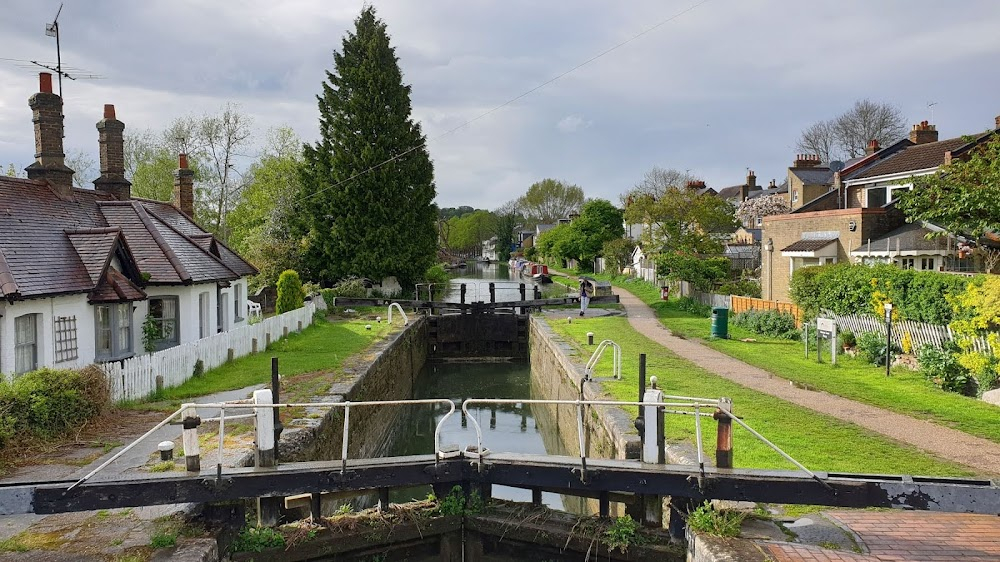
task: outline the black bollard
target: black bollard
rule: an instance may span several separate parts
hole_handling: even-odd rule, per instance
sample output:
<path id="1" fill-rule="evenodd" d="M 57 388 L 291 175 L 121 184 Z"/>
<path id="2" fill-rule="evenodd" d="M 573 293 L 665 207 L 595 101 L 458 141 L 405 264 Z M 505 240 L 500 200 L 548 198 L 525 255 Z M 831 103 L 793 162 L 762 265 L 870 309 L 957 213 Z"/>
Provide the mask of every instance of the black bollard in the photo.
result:
<path id="1" fill-rule="evenodd" d="M 466 295 L 467 287 L 465 283 L 462 283 L 460 287 L 460 302 L 461 304 L 465 304 L 466 300 Z"/>
<path id="2" fill-rule="evenodd" d="M 490 301 L 491 303 L 495 303 L 496 302 L 495 297 L 495 283 L 491 282 L 489 284 Z"/>
<path id="3" fill-rule="evenodd" d="M 520 283 L 519 286 L 519 290 L 520 300 L 522 301 L 526 300 L 526 288 L 525 283 Z"/>

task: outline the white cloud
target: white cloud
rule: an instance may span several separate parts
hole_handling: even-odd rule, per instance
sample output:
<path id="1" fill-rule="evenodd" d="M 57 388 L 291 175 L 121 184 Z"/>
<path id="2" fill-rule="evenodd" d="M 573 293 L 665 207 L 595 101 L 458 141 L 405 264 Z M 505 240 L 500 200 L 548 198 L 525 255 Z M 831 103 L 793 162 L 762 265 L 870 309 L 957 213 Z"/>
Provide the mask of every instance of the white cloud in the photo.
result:
<path id="1" fill-rule="evenodd" d="M 589 120 L 585 120 L 582 116 L 574 114 L 575 115 L 569 115 L 558 121 L 555 128 L 564 133 L 575 133 L 592 126 L 593 122 Z"/>

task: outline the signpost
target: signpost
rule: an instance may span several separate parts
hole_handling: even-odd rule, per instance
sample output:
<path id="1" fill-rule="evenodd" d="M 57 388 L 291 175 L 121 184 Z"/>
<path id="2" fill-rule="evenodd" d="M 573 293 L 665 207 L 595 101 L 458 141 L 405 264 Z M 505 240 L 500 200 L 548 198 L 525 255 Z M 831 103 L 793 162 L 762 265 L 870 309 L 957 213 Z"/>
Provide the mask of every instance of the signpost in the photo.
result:
<path id="1" fill-rule="evenodd" d="M 831 357 L 832 364 L 836 364 L 837 352 L 837 326 L 835 320 L 831 318 L 817 318 L 817 333 L 816 337 L 817 357 L 818 362 L 821 362 L 821 353 L 820 340 L 823 336 L 829 338 L 831 343 Z"/>

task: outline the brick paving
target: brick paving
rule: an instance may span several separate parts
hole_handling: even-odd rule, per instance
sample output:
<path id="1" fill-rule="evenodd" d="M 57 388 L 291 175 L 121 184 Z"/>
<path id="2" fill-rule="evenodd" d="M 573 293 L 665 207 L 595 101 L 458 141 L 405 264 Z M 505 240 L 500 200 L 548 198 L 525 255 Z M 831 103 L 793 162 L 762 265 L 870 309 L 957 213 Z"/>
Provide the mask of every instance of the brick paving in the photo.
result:
<path id="1" fill-rule="evenodd" d="M 711 372 L 744 386 L 776 397 L 823 414 L 858 425 L 874 432 L 911 445 L 941 458 L 957 462 L 973 469 L 979 474 L 997 476 L 1000 472 L 1000 444 L 927 421 L 896 413 L 820 391 L 800 389 L 790 385 L 788 380 L 724 354 L 695 341 L 675 337 L 662 325 L 652 309 L 632 294 L 620 288 L 614 288 L 625 308 L 631 327 L 685 359 Z"/>
<path id="2" fill-rule="evenodd" d="M 1000 518 L 995 516 L 946 513 L 910 512 L 837 511 L 826 514 L 849 528 L 859 537 L 867 554 L 859 554 L 829 550 L 814 546 L 771 543 L 766 545 L 769 553 L 778 562 L 944 562 L 950 561 L 967 562 L 1000 562 Z"/>

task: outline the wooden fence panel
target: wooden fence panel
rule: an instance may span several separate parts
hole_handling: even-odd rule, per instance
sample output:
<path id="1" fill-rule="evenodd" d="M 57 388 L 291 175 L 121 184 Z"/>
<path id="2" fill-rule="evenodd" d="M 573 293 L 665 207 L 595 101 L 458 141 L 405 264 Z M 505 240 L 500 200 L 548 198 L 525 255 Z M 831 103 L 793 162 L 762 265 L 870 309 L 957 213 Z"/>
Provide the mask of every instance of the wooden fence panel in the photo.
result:
<path id="1" fill-rule="evenodd" d="M 795 319 L 796 323 L 796 327 L 801 327 L 802 321 L 802 313 L 800 309 L 792 303 L 768 300 L 757 298 L 734 295 L 730 297 L 731 305 L 731 312 L 733 315 L 753 309 L 756 310 L 775 310 L 791 314 Z"/>
<path id="2" fill-rule="evenodd" d="M 268 333 L 272 342 L 281 339 L 286 327 L 290 333 L 297 331 L 299 321 L 303 327 L 311 324 L 316 305 L 308 301 L 304 307 L 279 315 L 269 317 L 256 324 L 246 325 L 201 339 L 157 352 L 135 356 L 119 362 L 105 363 L 100 365 L 108 378 L 111 389 L 112 399 L 117 402 L 142 399 L 156 391 L 156 376 L 163 376 L 163 388 L 177 386 L 192 378 L 196 361 L 201 360 L 205 371 L 223 365 L 228 359 L 229 349 L 233 349 L 236 358 L 251 354 L 255 338 L 258 342 L 258 351 L 264 351 Z"/>
<path id="3" fill-rule="evenodd" d="M 947 342 L 955 340 L 954 335 L 949 326 L 936 325 L 907 320 L 893 322 L 893 342 L 901 347 L 903 337 L 908 333 L 914 350 L 918 349 L 924 345 L 930 345 L 940 348 Z M 868 333 L 876 333 L 884 337 L 886 333 L 886 327 L 884 319 L 871 315 L 832 315 L 840 328 L 850 330 L 857 335 Z M 993 351 L 985 337 L 974 339 L 972 347 L 975 351 L 992 354 Z"/>

